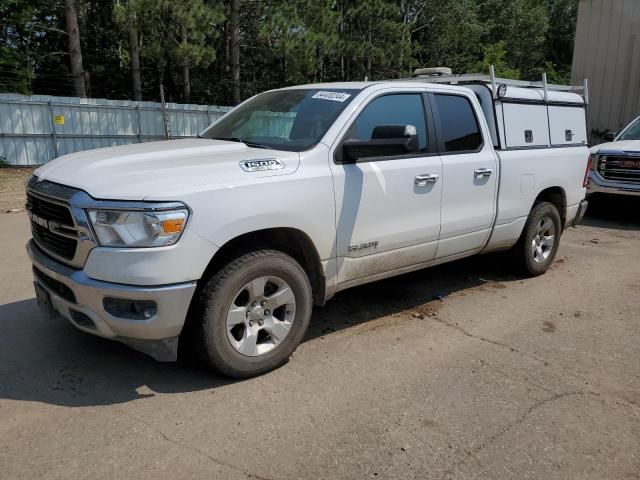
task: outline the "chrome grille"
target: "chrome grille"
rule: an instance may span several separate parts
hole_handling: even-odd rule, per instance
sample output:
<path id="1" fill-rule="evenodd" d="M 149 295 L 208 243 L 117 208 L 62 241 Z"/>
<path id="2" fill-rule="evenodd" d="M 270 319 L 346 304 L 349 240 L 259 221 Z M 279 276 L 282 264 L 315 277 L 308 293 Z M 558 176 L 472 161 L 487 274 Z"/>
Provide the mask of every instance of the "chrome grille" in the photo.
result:
<path id="1" fill-rule="evenodd" d="M 634 155 L 623 155 L 619 154 L 615 155 L 600 154 L 598 161 L 598 172 L 607 180 L 640 184 L 640 156 Z"/>
<path id="2" fill-rule="evenodd" d="M 31 227 L 33 238 L 41 248 L 63 259 L 71 261 L 75 256 L 77 247 L 77 238 L 75 238 L 75 225 L 71 212 L 67 206 L 33 194 L 28 191 L 26 207 L 31 220 Z"/>
<path id="3" fill-rule="evenodd" d="M 74 268 L 82 268 L 85 263 L 90 252 L 96 245 L 83 208 L 93 201 L 90 196 L 81 190 L 47 181 L 40 181 L 34 176 L 29 181 L 27 187 L 27 208 L 31 221 L 31 228 L 34 241 L 39 248 L 50 257 Z"/>
<path id="4" fill-rule="evenodd" d="M 38 245 L 45 250 L 52 252 L 61 257 L 68 260 L 72 260 L 75 255 L 77 247 L 77 241 L 54 233 L 42 226 L 37 224 L 32 221 L 31 224 L 33 237 Z"/>
<path id="5" fill-rule="evenodd" d="M 59 222 L 65 225 L 72 226 L 74 225 L 73 219 L 70 211 L 68 207 L 60 204 L 45 200 L 42 198 L 34 196 L 32 193 L 27 193 L 27 206 L 30 212 L 40 217 L 45 218 Z"/>

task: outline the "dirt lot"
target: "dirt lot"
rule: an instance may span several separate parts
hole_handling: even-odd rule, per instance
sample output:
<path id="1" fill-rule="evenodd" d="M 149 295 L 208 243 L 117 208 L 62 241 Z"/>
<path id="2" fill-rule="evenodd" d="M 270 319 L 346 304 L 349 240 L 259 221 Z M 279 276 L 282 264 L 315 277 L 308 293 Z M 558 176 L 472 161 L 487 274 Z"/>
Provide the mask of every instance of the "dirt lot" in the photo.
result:
<path id="1" fill-rule="evenodd" d="M 640 200 L 599 204 L 581 227 L 566 231 L 557 262 L 547 275 L 534 279 L 514 278 L 498 256 L 479 257 L 346 291 L 314 314 L 308 337 L 285 367 L 262 377 L 238 382 L 228 381 L 191 362 L 161 365 L 123 346 L 83 334 L 62 321 L 44 319 L 35 304 L 29 266 L 23 247 L 29 235 L 25 213 L 0 214 L 2 288 L 0 292 L 0 475 L 1 479 L 214 478 L 410 478 L 623 479 L 640 478 L 640 215 Z"/>
<path id="2" fill-rule="evenodd" d="M 23 210 L 25 202 L 24 183 L 28 177 L 32 174 L 34 168 L 0 168 L 0 213 L 16 213 L 15 211 Z"/>

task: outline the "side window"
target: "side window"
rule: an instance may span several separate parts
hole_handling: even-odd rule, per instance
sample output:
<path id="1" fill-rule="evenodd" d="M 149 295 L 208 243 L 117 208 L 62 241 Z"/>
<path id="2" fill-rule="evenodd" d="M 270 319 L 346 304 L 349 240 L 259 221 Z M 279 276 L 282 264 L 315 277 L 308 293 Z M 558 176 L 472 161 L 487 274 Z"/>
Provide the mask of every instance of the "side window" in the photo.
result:
<path id="1" fill-rule="evenodd" d="M 392 94 L 379 97 L 369 103 L 354 122 L 348 134 L 348 139 L 367 140 L 371 139 L 375 127 L 382 125 L 412 125 L 416 127 L 419 143 L 420 152 L 427 152 L 427 137 L 425 116 L 423 104 L 422 95 L 418 93 L 414 94 Z"/>
<path id="2" fill-rule="evenodd" d="M 476 151 L 482 144 L 482 137 L 478 123 L 472 105 L 466 97 L 458 95 L 435 94 L 435 103 L 438 111 L 443 139 L 446 152 Z"/>

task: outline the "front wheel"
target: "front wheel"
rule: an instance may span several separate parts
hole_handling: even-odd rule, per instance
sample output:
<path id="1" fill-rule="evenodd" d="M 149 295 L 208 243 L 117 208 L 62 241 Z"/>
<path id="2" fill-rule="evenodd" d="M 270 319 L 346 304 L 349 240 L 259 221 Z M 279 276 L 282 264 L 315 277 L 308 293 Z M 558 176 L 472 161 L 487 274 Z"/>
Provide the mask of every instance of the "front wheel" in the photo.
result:
<path id="1" fill-rule="evenodd" d="M 308 326 L 312 309 L 312 293 L 308 277 L 300 265 L 291 257 L 281 252 L 272 250 L 260 250 L 243 255 L 229 263 L 215 274 L 201 289 L 198 323 L 201 327 L 196 339 L 200 342 L 200 352 L 205 361 L 222 373 L 231 377 L 242 378 L 262 374 L 284 364 L 302 340 Z"/>
<path id="2" fill-rule="evenodd" d="M 530 276 L 536 276 L 544 274 L 548 269 L 556 256 L 559 245 L 562 227 L 560 215 L 555 205 L 548 202 L 542 202 L 535 205 L 529 215 L 521 236 L 514 249 L 515 258 L 522 272 Z"/>

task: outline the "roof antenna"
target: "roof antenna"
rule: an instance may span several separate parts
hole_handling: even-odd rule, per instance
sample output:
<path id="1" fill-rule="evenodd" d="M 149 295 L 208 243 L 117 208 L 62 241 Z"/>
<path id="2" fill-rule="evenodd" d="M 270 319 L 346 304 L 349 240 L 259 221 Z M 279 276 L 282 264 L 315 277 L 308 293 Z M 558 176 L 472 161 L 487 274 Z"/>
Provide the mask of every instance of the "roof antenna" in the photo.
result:
<path id="1" fill-rule="evenodd" d="M 497 98 L 496 79 L 495 74 L 495 70 L 493 65 L 489 65 L 489 71 L 491 82 L 491 86 L 493 98 L 495 99 Z"/>

